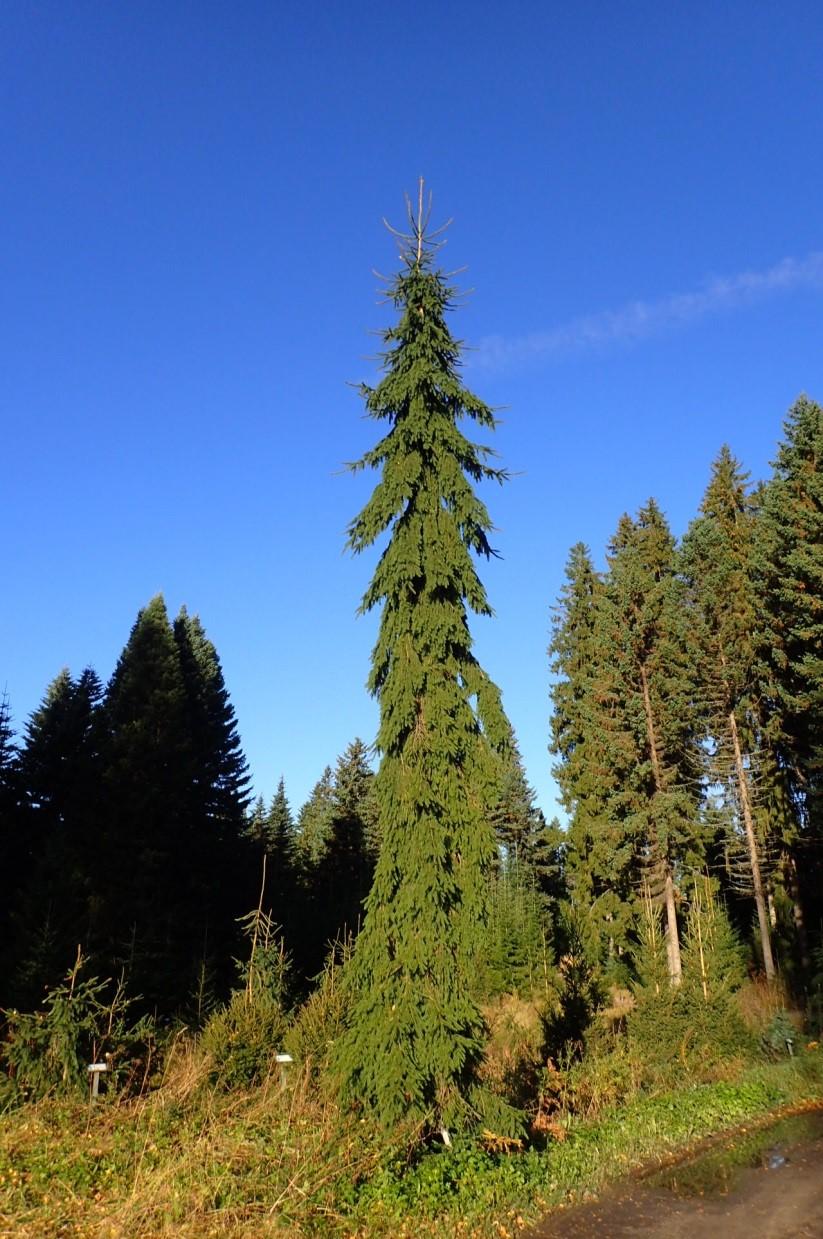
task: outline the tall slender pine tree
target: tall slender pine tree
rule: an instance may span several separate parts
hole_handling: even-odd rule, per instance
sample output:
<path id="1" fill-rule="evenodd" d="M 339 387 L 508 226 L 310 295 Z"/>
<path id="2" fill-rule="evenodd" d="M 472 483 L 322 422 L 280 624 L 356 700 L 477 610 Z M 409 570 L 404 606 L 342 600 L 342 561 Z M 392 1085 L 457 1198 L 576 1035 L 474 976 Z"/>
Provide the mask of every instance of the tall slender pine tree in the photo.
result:
<path id="1" fill-rule="evenodd" d="M 762 505 L 757 524 L 754 557 L 758 603 L 761 688 L 768 718 L 768 739 L 775 749 L 794 804 L 796 829 L 786 836 L 786 881 L 793 899 L 801 956 L 806 957 L 803 904 L 809 925 L 819 921 L 823 908 L 820 897 L 821 854 L 823 850 L 823 407 L 802 395 L 789 410 L 772 477 L 762 491 Z"/>
<path id="2" fill-rule="evenodd" d="M 465 417 L 490 430 L 496 423 L 491 409 L 461 384 L 458 348 L 445 319 L 455 297 L 444 274 L 434 267 L 435 242 L 427 235 L 421 185 L 417 216 L 409 209 L 410 235 L 401 238 L 402 268 L 388 289 L 400 321 L 385 332 L 384 376 L 378 386 L 362 388 L 368 415 L 388 425 L 385 436 L 355 467 L 380 469 L 380 482 L 349 530 L 349 548 L 359 554 L 388 531 L 389 537 L 361 609 L 383 608 L 368 687 L 381 703 L 377 748 L 382 756 L 376 784 L 384 839 L 349 975 L 352 998 L 348 1028 L 339 1046 L 339 1064 L 348 1095 L 369 1106 L 386 1125 L 409 1116 L 436 1130 L 472 1123 L 486 1102 L 476 1081 L 485 1038 L 482 1018 L 472 994 L 472 960 L 486 924 L 486 876 L 496 850 L 488 817 L 499 779 L 493 748 L 507 745 L 510 732 L 498 692 L 473 655 L 467 613 L 492 614 L 471 553 L 490 557 L 490 516 L 471 483 L 504 480 L 506 474 L 488 463 L 489 449 L 469 441 L 459 426 Z"/>
<path id="3" fill-rule="evenodd" d="M 730 805 L 734 833 L 740 837 L 746 892 L 754 898 L 766 977 L 773 978 L 775 971 L 768 912 L 764 864 L 763 814 L 758 821 L 757 786 L 761 771 L 762 725 L 755 673 L 756 604 L 751 579 L 751 561 L 755 522 L 755 505 L 746 487 L 747 476 L 725 445 L 715 462 L 699 515 L 692 523 L 681 548 L 681 564 L 686 579 L 695 633 L 696 677 L 706 732 L 706 766 L 710 786 L 722 788 Z"/>
<path id="4" fill-rule="evenodd" d="M 609 569 L 605 596 L 607 653 L 615 668 L 622 706 L 622 736 L 628 752 L 632 752 L 632 772 L 622 791 L 622 813 L 644 840 L 642 880 L 664 904 L 666 924 L 666 948 L 671 981 L 679 985 L 681 969 L 677 911 L 678 872 L 702 864 L 705 852 L 698 812 L 699 790 L 698 730 L 691 670 L 691 654 L 682 586 L 676 575 L 675 544 L 662 511 L 651 498 L 634 521 L 624 515 L 609 550 Z"/>
<path id="5" fill-rule="evenodd" d="M 310 873 L 324 852 L 330 831 L 333 812 L 334 782 L 334 774 L 331 766 L 326 766 L 321 777 L 315 785 L 308 799 L 301 808 L 298 815 L 297 830 L 298 863 L 305 877 Z"/>
<path id="6" fill-rule="evenodd" d="M 45 987 L 57 983 L 64 975 L 81 943 L 86 948 L 94 925 L 96 853 L 105 822 L 100 806 L 102 719 L 102 685 L 93 670 L 87 668 L 76 681 L 66 669 L 48 687 L 44 700 L 27 722 L 20 758 L 20 821 L 26 843 L 26 862 L 18 869 L 15 895 L 11 908 L 16 936 L 15 1000 L 20 1006 L 38 1002 Z"/>
<path id="7" fill-rule="evenodd" d="M 554 680 L 551 691 L 553 705 L 550 750 L 558 759 L 553 769 L 569 820 L 566 838 L 565 875 L 577 930 L 590 955 L 611 972 L 618 967 L 631 941 L 638 882 L 638 858 L 643 836 L 633 816 L 625 811 L 626 792 L 636 760 L 635 744 L 626 736 L 625 695 L 608 639 L 604 584 L 593 565 L 589 549 L 580 542 L 571 548 L 564 585 L 554 616 L 550 655 Z"/>
<path id="8" fill-rule="evenodd" d="M 5 691 L 0 694 L 0 849 L 2 849 L 3 863 L 0 873 L 0 1007 L 10 1003 L 8 983 L 11 967 L 11 930 L 10 905 L 12 896 L 18 884 L 17 879 L 26 850 L 21 834 L 18 810 L 18 793 L 17 748 L 14 740 L 8 696 Z"/>
<path id="9" fill-rule="evenodd" d="M 163 598 L 157 595 L 139 613 L 107 688 L 104 709 L 105 724 L 103 796 L 107 815 L 106 829 L 100 844 L 99 871 L 102 900 L 97 919 L 96 955 L 104 976 L 125 973 L 133 992 L 141 995 L 147 1006 L 168 1013 L 194 983 L 197 959 L 202 958 L 203 925 L 190 886 L 190 866 L 200 840 L 192 829 L 190 799 L 196 765 L 188 720 L 188 704 L 179 655 Z"/>

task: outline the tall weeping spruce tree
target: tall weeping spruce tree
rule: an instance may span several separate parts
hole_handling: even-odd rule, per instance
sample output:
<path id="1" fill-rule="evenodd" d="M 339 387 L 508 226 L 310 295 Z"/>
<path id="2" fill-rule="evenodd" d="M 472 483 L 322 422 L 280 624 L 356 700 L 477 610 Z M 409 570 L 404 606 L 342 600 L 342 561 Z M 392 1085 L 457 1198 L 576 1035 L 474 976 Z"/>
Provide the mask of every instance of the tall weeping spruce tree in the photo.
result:
<path id="1" fill-rule="evenodd" d="M 465 417 L 490 430 L 496 423 L 491 409 L 460 383 L 458 346 L 445 321 L 454 296 L 446 277 L 432 262 L 438 245 L 428 233 L 421 181 L 417 215 L 409 208 L 410 235 L 399 234 L 402 265 L 388 292 L 401 317 L 385 334 L 384 376 L 376 387 L 362 387 L 368 415 L 387 424 L 386 436 L 352 468 L 377 468 L 381 475 L 371 498 L 349 529 L 349 548 L 360 553 L 388 531 L 389 537 L 361 608 L 383 607 L 368 686 L 381 705 L 377 747 L 382 759 L 375 783 L 384 837 L 349 975 L 352 996 L 348 1028 L 339 1045 L 338 1062 L 346 1094 L 369 1108 L 386 1126 L 408 1117 L 449 1140 L 448 1128 L 469 1126 L 479 1118 L 499 1130 L 516 1122 L 516 1115 L 488 1096 L 478 1082 L 485 1026 L 471 993 L 474 958 L 482 942 L 487 913 L 485 887 L 496 849 L 488 811 L 497 791 L 498 759 L 511 735 L 498 692 L 473 655 L 466 613 L 492 614 L 471 553 L 490 557 L 490 517 L 471 483 L 505 479 L 506 473 L 487 464 L 491 449 L 471 442 L 459 427 Z"/>

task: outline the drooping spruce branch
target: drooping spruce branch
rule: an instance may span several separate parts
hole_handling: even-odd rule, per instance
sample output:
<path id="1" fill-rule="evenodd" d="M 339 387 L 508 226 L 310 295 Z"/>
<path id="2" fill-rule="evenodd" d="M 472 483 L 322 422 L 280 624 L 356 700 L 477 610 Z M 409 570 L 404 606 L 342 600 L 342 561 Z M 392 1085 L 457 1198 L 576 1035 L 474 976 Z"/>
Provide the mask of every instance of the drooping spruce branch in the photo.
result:
<path id="1" fill-rule="evenodd" d="M 472 959 L 482 941 L 486 912 L 486 875 L 496 850 L 488 811 L 511 734 L 498 691 L 473 655 L 468 613 L 492 614 L 473 556 L 491 557 L 491 517 L 471 484 L 485 480 L 505 481 L 506 472 L 489 464 L 490 449 L 469 440 L 460 426 L 466 418 L 489 430 L 495 426 L 493 410 L 464 386 L 459 375 L 460 347 L 446 324 L 454 292 L 436 266 L 421 183 L 416 218 L 409 206 L 410 233 L 400 234 L 402 266 L 388 289 L 399 320 L 384 333 L 383 377 L 376 387 L 361 388 L 369 416 L 388 425 L 387 433 L 353 468 L 373 467 L 381 475 L 370 499 L 350 526 L 348 545 L 357 554 L 389 535 L 361 607 L 382 609 L 368 686 L 381 705 L 376 746 L 382 758 L 376 785 L 384 841 L 350 971 L 353 1000 L 348 1031 L 338 1051 L 345 1091 L 390 1124 L 409 1116 L 435 1129 L 471 1122 L 481 1109 L 497 1127 L 513 1124 L 511 1114 L 492 1116 L 476 1080 L 483 1046 L 483 1022 L 471 992 Z"/>

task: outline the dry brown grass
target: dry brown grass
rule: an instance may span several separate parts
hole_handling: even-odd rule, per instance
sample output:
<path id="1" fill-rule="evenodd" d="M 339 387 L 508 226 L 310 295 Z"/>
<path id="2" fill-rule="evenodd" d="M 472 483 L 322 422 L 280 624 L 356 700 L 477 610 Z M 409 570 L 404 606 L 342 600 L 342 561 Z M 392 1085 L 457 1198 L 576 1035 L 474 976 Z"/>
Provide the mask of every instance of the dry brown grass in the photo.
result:
<path id="1" fill-rule="evenodd" d="M 513 994 L 505 994 L 485 1006 L 483 1012 L 489 1032 L 483 1071 L 484 1080 L 494 1089 L 521 1105 L 527 1105 L 529 1100 L 535 1098 L 537 1077 L 542 1066 L 541 1053 L 543 1030 L 539 1000 L 523 998 Z"/>
<path id="2" fill-rule="evenodd" d="M 0 1146 L 0 1236 L 31 1239 L 71 1236 L 86 1239 L 145 1239 L 173 1235 L 181 1239 L 282 1239 L 337 1230 L 335 1200 L 341 1181 L 358 1179 L 377 1166 L 383 1151 L 363 1125 L 341 1115 L 336 1106 L 313 1090 L 307 1072 L 300 1069 L 284 1088 L 276 1065 L 262 1085 L 252 1091 L 224 1093 L 207 1084 L 210 1064 L 190 1041 L 182 1038 L 171 1049 L 162 1086 L 148 1096 L 125 1102 L 109 1100 L 96 1105 L 44 1102 L 7 1116 Z"/>
<path id="3" fill-rule="evenodd" d="M 783 982 L 779 977 L 770 983 L 762 976 L 757 976 L 746 981 L 735 996 L 741 1016 L 749 1030 L 761 1037 L 769 1027 L 779 1011 L 786 1011 L 792 1021 L 799 1030 L 803 1026 L 803 1013 L 793 1008 L 791 999 Z"/>

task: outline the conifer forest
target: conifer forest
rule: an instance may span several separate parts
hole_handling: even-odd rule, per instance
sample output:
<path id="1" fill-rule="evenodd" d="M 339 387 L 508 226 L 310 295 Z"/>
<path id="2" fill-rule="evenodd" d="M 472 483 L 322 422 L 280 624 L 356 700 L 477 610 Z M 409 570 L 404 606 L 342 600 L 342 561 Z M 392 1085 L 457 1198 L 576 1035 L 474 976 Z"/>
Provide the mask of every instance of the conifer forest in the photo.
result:
<path id="1" fill-rule="evenodd" d="M 699 507 L 681 538 L 672 533 L 653 475 L 638 511 L 616 513 L 607 547 L 578 542 L 571 510 L 563 592 L 546 600 L 545 745 L 563 812 L 549 821 L 537 806 L 504 699 L 473 649 L 472 618 L 494 614 L 494 495 L 510 478 L 493 451 L 495 411 L 466 385 L 453 319 L 457 289 L 442 267 L 421 184 L 399 239 L 400 265 L 386 287 L 394 318 L 383 334 L 380 380 L 360 390 L 374 441 L 352 468 L 373 478 L 373 492 L 347 528 L 347 549 L 373 568 L 360 608 L 380 620 L 366 685 L 379 707 L 379 729 L 329 756 L 306 803 L 293 803 L 286 769 L 271 802 L 254 798 L 230 691 L 197 599 L 171 616 L 161 595 L 145 600 L 106 684 L 92 667 L 58 669 L 35 711 L 16 729 L 9 699 L 0 707 L 0 1121 L 9 1133 L 0 1150 L 0 1230 L 27 1235 L 512 1235 L 552 1208 L 654 1157 L 740 1123 L 823 1098 L 823 461 L 823 409 L 811 393 L 774 412 L 774 457 L 769 477 L 749 476 L 745 442 L 717 445 Z"/>

